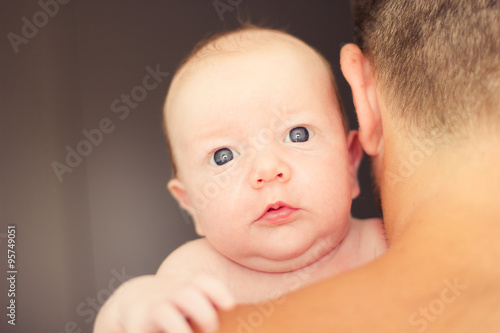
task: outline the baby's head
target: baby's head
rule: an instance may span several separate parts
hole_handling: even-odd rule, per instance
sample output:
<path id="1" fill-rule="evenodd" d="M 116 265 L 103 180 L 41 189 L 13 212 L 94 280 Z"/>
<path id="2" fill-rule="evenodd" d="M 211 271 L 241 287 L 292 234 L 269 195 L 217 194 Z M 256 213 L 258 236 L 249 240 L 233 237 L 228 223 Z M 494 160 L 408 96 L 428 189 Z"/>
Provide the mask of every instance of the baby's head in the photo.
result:
<path id="1" fill-rule="evenodd" d="M 342 241 L 349 228 L 351 201 L 359 192 L 356 176 L 361 154 L 356 132 L 349 132 L 329 65 L 316 51 L 298 39 L 280 31 L 257 28 L 245 28 L 240 30 L 217 36 L 200 45 L 177 72 L 173 79 L 165 104 L 165 126 L 174 168 L 174 177 L 168 184 L 169 190 L 183 208 L 191 214 L 198 233 L 204 236 L 222 254 L 243 265 L 253 269 L 269 271 L 284 271 L 306 265 L 328 252 Z"/>

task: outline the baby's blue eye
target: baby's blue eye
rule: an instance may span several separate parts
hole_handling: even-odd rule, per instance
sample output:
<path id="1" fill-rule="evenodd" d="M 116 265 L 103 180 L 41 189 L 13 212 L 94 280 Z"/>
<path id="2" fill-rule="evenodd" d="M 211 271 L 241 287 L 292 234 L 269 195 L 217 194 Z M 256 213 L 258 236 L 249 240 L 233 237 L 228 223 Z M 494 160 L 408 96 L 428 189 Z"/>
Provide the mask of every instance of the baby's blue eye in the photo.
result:
<path id="1" fill-rule="evenodd" d="M 300 126 L 299 126 L 290 130 L 290 131 L 285 138 L 285 142 L 304 142 L 308 141 L 310 136 L 312 136 L 312 131 L 304 127 Z"/>
<path id="2" fill-rule="evenodd" d="M 229 162 L 235 157 L 239 155 L 237 152 L 229 148 L 222 148 L 215 151 L 215 152 L 212 156 L 210 162 L 213 165 L 220 165 L 218 166 L 225 164 Z"/>

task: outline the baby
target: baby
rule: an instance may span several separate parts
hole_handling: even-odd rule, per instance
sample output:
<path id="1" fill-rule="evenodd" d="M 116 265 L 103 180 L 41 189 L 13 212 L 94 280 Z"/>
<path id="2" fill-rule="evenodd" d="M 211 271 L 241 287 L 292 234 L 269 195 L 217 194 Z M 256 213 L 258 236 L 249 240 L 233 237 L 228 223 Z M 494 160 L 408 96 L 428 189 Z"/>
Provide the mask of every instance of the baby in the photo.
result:
<path id="1" fill-rule="evenodd" d="M 250 27 L 216 36 L 198 46 L 174 76 L 165 104 L 165 125 L 175 172 L 167 188 L 178 202 L 193 218 L 197 233 L 203 237 L 183 245 L 166 258 L 155 275 L 136 278 L 124 284 L 105 304 L 96 321 L 95 332 L 190 332 L 190 323 L 207 332 L 218 328 L 217 308 L 228 309 L 235 303 L 257 302 L 278 297 L 293 290 L 358 266 L 373 259 L 385 251 L 386 245 L 381 219 L 358 220 L 350 216 L 351 201 L 360 193 L 356 175 L 362 155 L 356 131 L 349 132 L 329 65 L 320 54 L 298 39 L 280 31 Z"/>

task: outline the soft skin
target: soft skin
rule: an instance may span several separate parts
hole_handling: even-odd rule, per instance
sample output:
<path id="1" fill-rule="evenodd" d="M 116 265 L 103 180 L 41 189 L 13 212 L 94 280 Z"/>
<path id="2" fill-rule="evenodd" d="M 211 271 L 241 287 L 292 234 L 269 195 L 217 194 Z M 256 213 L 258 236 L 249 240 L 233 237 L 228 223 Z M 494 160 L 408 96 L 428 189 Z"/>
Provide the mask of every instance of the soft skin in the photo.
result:
<path id="1" fill-rule="evenodd" d="M 178 79 L 173 93 L 169 95 L 167 122 L 169 136 L 179 171 L 178 177 L 170 181 L 168 188 L 185 209 L 193 216 L 198 233 L 203 236 L 222 254 L 241 265 L 257 270 L 271 272 L 283 272 L 309 265 L 311 258 L 324 255 L 337 246 L 348 233 L 351 201 L 359 192 L 356 176 L 357 167 L 361 156 L 355 131 L 346 138 L 330 79 L 324 66 L 312 51 L 294 43 L 278 40 L 257 50 L 246 52 L 229 52 L 199 60 Z M 297 210 L 287 223 L 276 225 L 257 220 L 265 211 L 268 205 L 280 201 Z M 209 164 L 212 154 L 221 147 L 227 147 L 240 154 L 223 166 Z M 298 126 L 306 127 L 311 133 L 308 142 L 285 142 L 289 131 Z M 330 246 L 323 245 L 327 239 Z"/>
<path id="2" fill-rule="evenodd" d="M 386 240 L 380 219 L 358 220 L 350 216 L 351 201 L 359 192 L 356 174 L 362 154 L 356 130 L 346 134 L 328 68 L 318 55 L 303 43 L 282 33 L 257 30 L 249 32 L 258 43 L 250 47 L 243 45 L 233 52 L 220 52 L 193 60 L 175 76 L 166 103 L 168 133 L 178 171 L 177 176 L 168 183 L 168 188 L 183 208 L 193 216 L 197 233 L 206 237 L 185 244 L 168 256 L 155 275 L 133 279 L 119 288 L 103 307 L 96 321 L 95 332 L 154 332 L 159 331 L 190 332 L 189 322 L 205 332 L 214 331 L 218 326 L 217 309 L 228 309 L 235 303 L 253 303 L 282 296 L 294 290 L 369 262 L 386 250 Z M 221 165 L 215 163 L 214 153 L 224 148 L 231 149 L 234 158 Z M 290 134 L 297 127 L 309 134 L 300 142 L 292 142 Z"/>
<path id="3" fill-rule="evenodd" d="M 471 129 L 468 137 L 452 145 L 434 144 L 433 153 L 402 180 L 394 182 L 392 175 L 397 175 L 404 162 L 401 157 L 408 156 L 417 149 L 407 138 L 393 115 L 387 110 L 382 87 L 378 86 L 370 60 L 354 45 L 350 44 L 343 47 L 341 55 L 342 70 L 352 89 L 360 126 L 360 141 L 366 152 L 372 157 L 376 179 L 380 189 L 390 246 L 386 253 L 364 266 L 287 295 L 286 301 L 279 306 L 272 303 L 255 306 L 240 306 L 231 312 L 222 314 L 220 332 L 236 332 L 258 308 L 272 308 L 272 315 L 265 318 L 259 326 L 252 326 L 253 332 L 415 332 L 498 332 L 500 327 L 500 270 L 497 264 L 500 259 L 500 234 L 498 197 L 500 180 L 500 160 L 498 123 Z M 497 103 L 490 111 L 499 114 Z M 455 292 L 453 299 L 448 296 L 451 289 Z"/>

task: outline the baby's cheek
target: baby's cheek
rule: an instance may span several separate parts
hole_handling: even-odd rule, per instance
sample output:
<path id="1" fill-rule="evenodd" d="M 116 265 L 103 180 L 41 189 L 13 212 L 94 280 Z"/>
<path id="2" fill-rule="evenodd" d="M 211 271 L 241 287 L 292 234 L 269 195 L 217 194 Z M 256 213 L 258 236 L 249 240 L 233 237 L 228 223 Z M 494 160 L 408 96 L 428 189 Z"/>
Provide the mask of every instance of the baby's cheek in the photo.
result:
<path id="1" fill-rule="evenodd" d="M 212 246 L 221 252 L 227 254 L 237 251 L 239 247 L 242 247 L 244 238 L 241 237 L 241 226 L 235 214 L 226 210 L 222 209 L 217 211 L 213 209 L 206 217 L 204 224 L 206 232 L 205 236 Z"/>
<path id="2" fill-rule="evenodd" d="M 325 182 L 325 186 L 332 185 L 342 186 L 350 182 L 348 161 L 345 153 L 341 152 L 335 154 L 330 151 L 317 156 L 309 161 L 309 168 L 311 177 Z"/>
<path id="3" fill-rule="evenodd" d="M 350 178 L 347 164 L 341 161 L 344 156 L 340 155 L 338 159 L 328 156 L 317 161 L 309 174 L 311 187 L 316 192 L 314 195 L 319 205 L 334 211 L 329 213 L 345 215 L 345 211 L 350 209 L 351 198 L 350 191 Z"/>

